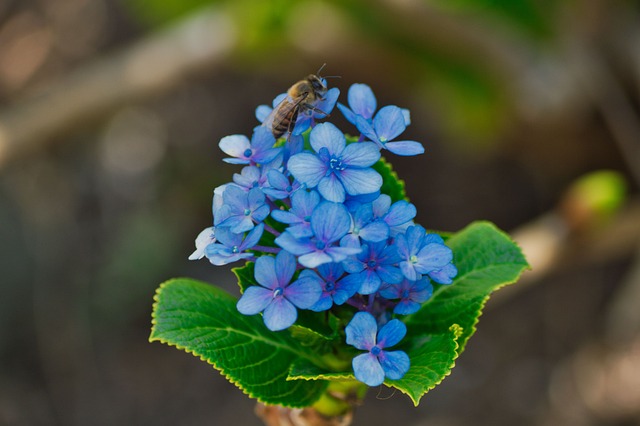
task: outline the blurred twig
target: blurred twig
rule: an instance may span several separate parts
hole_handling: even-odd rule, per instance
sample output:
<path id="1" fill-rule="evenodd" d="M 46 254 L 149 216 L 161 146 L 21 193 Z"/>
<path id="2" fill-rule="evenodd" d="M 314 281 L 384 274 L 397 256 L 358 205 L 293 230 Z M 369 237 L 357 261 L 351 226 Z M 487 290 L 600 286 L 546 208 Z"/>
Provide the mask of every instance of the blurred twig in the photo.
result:
<path id="1" fill-rule="evenodd" d="M 109 55 L 79 69 L 38 95 L 20 101 L 0 112 L 0 167 L 13 158 L 38 149 L 41 143 L 50 141 L 73 126 L 110 111 L 124 103 L 165 90 L 176 84 L 188 74 L 204 67 L 208 67 L 225 56 L 234 46 L 236 39 L 235 25 L 224 12 L 217 10 L 205 10 L 173 27 L 149 36 L 126 49 Z"/>

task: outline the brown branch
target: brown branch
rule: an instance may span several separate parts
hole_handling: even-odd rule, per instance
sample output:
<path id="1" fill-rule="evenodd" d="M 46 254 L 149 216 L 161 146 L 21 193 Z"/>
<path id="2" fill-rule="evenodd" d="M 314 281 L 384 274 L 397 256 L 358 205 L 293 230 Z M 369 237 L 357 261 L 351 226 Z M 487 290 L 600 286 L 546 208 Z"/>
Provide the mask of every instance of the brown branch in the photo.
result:
<path id="1" fill-rule="evenodd" d="M 84 66 L 35 96 L 16 102 L 0 112 L 0 167 L 12 159 L 26 154 L 37 149 L 41 143 L 54 139 L 78 124 L 112 110 L 125 103 L 171 88 L 187 75 L 221 60 L 234 47 L 236 40 L 235 25 L 224 12 L 217 10 L 205 10 L 196 15 L 136 43 L 126 49 Z"/>

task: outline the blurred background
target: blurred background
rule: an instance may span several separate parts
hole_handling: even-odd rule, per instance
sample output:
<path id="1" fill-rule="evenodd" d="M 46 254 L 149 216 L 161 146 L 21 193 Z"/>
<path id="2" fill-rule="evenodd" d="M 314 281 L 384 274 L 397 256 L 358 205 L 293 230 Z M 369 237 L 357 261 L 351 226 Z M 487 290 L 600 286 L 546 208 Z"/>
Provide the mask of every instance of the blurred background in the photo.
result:
<path id="1" fill-rule="evenodd" d="M 222 163 L 217 141 L 228 134 L 249 134 L 257 123 L 253 111 L 326 62 L 323 74 L 342 76 L 329 82 L 342 90 L 342 103 L 352 82 L 370 84 L 382 105 L 395 104 L 412 110 L 412 124 L 404 135 L 425 144 L 426 155 L 406 158 L 389 157 L 418 209 L 417 221 L 428 228 L 455 232 L 477 218 L 490 220 L 516 237 L 534 267 L 519 284 L 502 290 L 488 303 L 478 329 L 451 375 L 414 409 L 409 399 L 386 388 L 373 389 L 356 414 L 354 425 L 640 425 L 640 6 L 637 1 L 573 0 L 227 0 L 0 0 L 0 425 L 261 425 L 253 413 L 254 403 L 198 358 L 148 340 L 153 293 L 161 281 L 178 276 L 200 278 L 239 294 L 229 269 L 187 260 L 198 232 L 211 224 L 212 188 L 229 181 L 238 168 Z M 336 112 L 332 115 L 346 132 L 355 132 Z"/>

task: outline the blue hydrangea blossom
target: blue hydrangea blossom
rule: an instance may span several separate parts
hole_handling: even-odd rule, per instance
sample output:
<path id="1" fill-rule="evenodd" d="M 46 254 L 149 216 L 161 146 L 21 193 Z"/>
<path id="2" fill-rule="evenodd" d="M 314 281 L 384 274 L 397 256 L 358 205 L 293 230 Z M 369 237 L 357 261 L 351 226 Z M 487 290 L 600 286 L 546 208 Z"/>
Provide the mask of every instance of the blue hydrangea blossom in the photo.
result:
<path id="1" fill-rule="evenodd" d="M 355 84 L 348 91 L 348 107 L 338 104 L 345 117 L 362 133 L 356 143 L 331 123 L 315 124 L 316 119 L 327 117 L 317 111 L 303 111 L 298 117 L 292 133 L 277 141 L 264 126 L 256 127 L 250 140 L 241 134 L 221 138 L 220 147 L 229 157 L 224 161 L 242 166 L 232 181 L 215 188 L 212 205 L 214 226 L 205 228 L 196 239 L 196 249 L 188 258 L 194 260 L 206 257 L 213 265 L 224 265 L 239 261 L 255 262 L 253 280 L 243 283 L 244 292 L 237 304 L 238 312 L 247 315 L 261 315 L 268 330 L 281 331 L 297 323 L 300 309 L 314 311 L 312 318 L 334 318 L 345 329 L 346 343 L 364 352 L 354 357 L 351 363 L 355 378 L 370 386 L 378 386 L 386 380 L 401 379 L 411 366 L 406 352 L 388 349 L 401 342 L 407 332 L 403 322 L 395 317 L 417 312 L 432 295 L 434 286 L 451 284 L 457 273 L 452 254 L 442 238 L 415 224 L 416 207 L 405 199 L 393 202 L 389 194 L 384 194 L 383 178 L 373 167 L 380 158 L 380 150 L 385 149 L 400 155 L 414 155 L 424 151 L 417 141 L 395 141 L 410 123 L 408 111 L 394 106 L 378 107 L 373 91 L 366 84 Z M 333 87 L 327 93 L 326 99 L 315 106 L 328 114 L 336 103 L 339 91 Z M 255 113 L 263 121 L 273 109 L 262 105 Z M 349 353 L 338 347 L 335 353 Z"/>
<path id="2" fill-rule="evenodd" d="M 266 326 L 273 331 L 283 330 L 294 324 L 297 318 L 297 312 L 296 308 L 307 309 L 314 305 L 320 297 L 322 289 L 316 282 L 308 280 L 300 280 L 290 283 L 296 268 L 296 262 L 295 257 L 285 251 L 281 251 L 276 257 L 264 256 L 257 259 L 255 266 L 255 278 L 260 286 L 252 286 L 247 288 L 237 304 L 238 311 L 246 315 L 253 315 L 264 311 L 263 319 Z"/>
<path id="3" fill-rule="evenodd" d="M 377 386 L 382 384 L 386 378 L 393 380 L 401 379 L 410 367 L 410 359 L 404 351 L 389 351 L 384 349 L 398 344 L 406 334 L 406 325 L 397 319 L 393 319 L 379 329 L 375 318 L 369 312 L 357 312 L 345 329 L 346 343 L 366 352 L 353 358 L 352 364 L 355 377 L 360 381 L 370 386 Z"/>

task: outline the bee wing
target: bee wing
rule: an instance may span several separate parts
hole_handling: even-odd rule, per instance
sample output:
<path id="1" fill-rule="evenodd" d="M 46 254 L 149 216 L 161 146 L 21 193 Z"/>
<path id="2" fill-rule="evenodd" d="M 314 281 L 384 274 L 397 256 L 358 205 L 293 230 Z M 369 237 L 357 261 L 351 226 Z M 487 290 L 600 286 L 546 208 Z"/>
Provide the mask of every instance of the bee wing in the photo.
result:
<path id="1" fill-rule="evenodd" d="M 291 119 L 292 113 L 304 100 L 307 96 L 300 96 L 293 98 L 288 95 L 285 95 L 284 99 L 276 105 L 262 123 L 263 126 L 271 130 L 279 127 L 284 122 Z"/>

